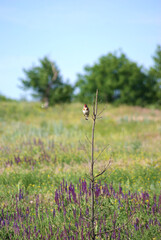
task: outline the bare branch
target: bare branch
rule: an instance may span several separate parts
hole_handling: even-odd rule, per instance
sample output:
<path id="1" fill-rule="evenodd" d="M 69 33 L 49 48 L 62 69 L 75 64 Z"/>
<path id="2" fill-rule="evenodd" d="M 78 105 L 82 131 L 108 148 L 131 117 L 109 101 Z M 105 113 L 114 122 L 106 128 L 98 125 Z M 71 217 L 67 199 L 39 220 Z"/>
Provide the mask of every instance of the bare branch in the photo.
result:
<path id="1" fill-rule="evenodd" d="M 99 154 L 95 160 L 95 163 L 98 159 L 108 146 L 110 146 L 108 143 L 102 150 Z"/>
<path id="2" fill-rule="evenodd" d="M 101 181 L 106 179 L 108 177 L 106 176 L 103 178 L 101 178 Z M 109 177 L 112 173 L 111 173 L 107 176 Z"/>
<path id="3" fill-rule="evenodd" d="M 105 168 L 104 170 L 95 176 L 94 175 L 94 179 L 95 179 L 100 176 L 104 173 L 106 173 L 104 172 L 108 169 Z"/>
<path id="4" fill-rule="evenodd" d="M 107 107 L 108 106 L 105 106 L 102 111 L 99 112 L 97 116 L 100 116 L 104 111 Z"/>
<path id="5" fill-rule="evenodd" d="M 100 176 L 104 173 L 105 173 L 108 167 L 109 167 L 111 163 L 110 160 L 107 166 L 106 164 L 106 167 L 98 174 L 93 178 L 95 179 Z"/>
<path id="6" fill-rule="evenodd" d="M 90 140 L 87 135 L 85 135 L 89 143 L 92 144 Z"/>

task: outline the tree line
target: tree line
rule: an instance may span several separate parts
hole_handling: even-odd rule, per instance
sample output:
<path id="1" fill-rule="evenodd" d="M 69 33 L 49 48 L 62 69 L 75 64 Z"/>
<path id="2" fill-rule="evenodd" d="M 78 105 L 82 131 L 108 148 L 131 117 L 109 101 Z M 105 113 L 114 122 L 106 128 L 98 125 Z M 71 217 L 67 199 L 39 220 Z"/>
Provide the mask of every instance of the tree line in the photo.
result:
<path id="1" fill-rule="evenodd" d="M 121 52 L 112 54 L 112 53 L 107 54 L 106 56 L 102 56 L 93 66 L 87 66 L 84 68 L 85 74 L 78 74 L 78 79 L 76 83 L 76 87 L 80 90 L 78 94 L 78 99 L 82 101 L 86 99 L 89 100 L 92 98 L 98 88 L 100 93 L 102 102 L 106 102 L 122 104 L 138 105 L 143 106 L 150 104 L 154 104 L 161 105 L 161 48 L 159 45 L 156 50 L 155 54 L 153 58 L 154 65 L 149 70 L 145 70 L 143 66 L 138 66 L 138 64 L 128 59 L 126 55 Z"/>
<path id="2" fill-rule="evenodd" d="M 145 106 L 149 104 L 161 105 L 161 47 L 159 44 L 156 48 L 153 58 L 153 66 L 146 70 L 143 66 L 139 66 L 136 62 L 129 60 L 126 55 L 120 51 L 113 53 L 109 53 L 106 55 L 101 57 L 91 66 L 88 65 L 84 67 L 84 74 L 78 74 L 76 83 L 73 87 L 68 83 L 63 81 L 62 77 L 56 63 L 45 57 L 41 59 L 38 66 L 32 67 L 28 70 L 24 69 L 25 77 L 26 78 L 20 79 L 22 89 L 32 89 L 34 93 L 33 96 L 38 98 L 46 104 L 46 106 L 53 105 L 57 103 L 70 102 L 74 99 L 83 102 L 91 102 L 97 88 L 99 90 L 101 102 L 106 102 L 120 104 L 124 104 Z M 77 94 L 73 94 L 75 89 L 77 89 Z"/>

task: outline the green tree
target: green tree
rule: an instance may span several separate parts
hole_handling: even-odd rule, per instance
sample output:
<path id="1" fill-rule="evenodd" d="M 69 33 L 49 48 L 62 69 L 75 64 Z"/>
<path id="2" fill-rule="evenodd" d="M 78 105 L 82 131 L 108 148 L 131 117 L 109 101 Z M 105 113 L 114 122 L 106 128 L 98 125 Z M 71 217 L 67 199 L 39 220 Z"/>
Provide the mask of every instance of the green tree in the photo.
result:
<path id="1" fill-rule="evenodd" d="M 4 95 L 0 93 L 0 101 L 10 102 L 11 101 L 16 101 L 16 100 L 9 98 Z"/>
<path id="2" fill-rule="evenodd" d="M 149 73 L 150 76 L 156 79 L 157 84 L 156 89 L 157 101 L 158 105 L 161 105 L 161 46 L 159 45 L 158 45 L 155 52 L 154 57 L 153 55 L 154 66 L 150 68 Z"/>
<path id="3" fill-rule="evenodd" d="M 155 88 L 156 82 L 154 78 L 148 75 L 145 71 L 142 66 L 140 67 L 134 62 L 130 61 L 125 54 L 121 53 L 109 53 L 109 54 L 100 58 L 97 63 L 92 66 L 87 66 L 84 68 L 85 74 L 78 74 L 78 79 L 75 86 L 79 89 L 78 99 L 82 101 L 87 100 L 91 100 L 97 88 L 101 94 L 101 100 L 103 101 L 123 103 L 135 105 L 144 105 L 155 101 Z"/>
<path id="4" fill-rule="evenodd" d="M 22 84 L 22 88 L 25 90 L 28 89 L 32 89 L 34 92 L 33 96 L 38 98 L 46 103 L 46 106 L 56 104 L 54 103 L 70 102 L 72 97 L 73 89 L 69 84 L 63 83 L 62 78 L 58 69 L 55 63 L 50 61 L 47 57 L 44 57 L 44 58 L 40 60 L 40 65 L 38 66 L 33 67 L 28 70 L 23 69 L 24 73 L 25 73 L 26 77 L 25 79 L 20 79 Z"/>

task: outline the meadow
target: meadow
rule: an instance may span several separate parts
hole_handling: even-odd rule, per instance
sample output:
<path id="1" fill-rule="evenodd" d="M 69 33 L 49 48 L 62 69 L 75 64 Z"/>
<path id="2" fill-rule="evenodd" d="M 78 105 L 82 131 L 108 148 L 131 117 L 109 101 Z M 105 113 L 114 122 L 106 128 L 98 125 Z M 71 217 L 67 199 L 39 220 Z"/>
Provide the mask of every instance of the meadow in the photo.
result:
<path id="1" fill-rule="evenodd" d="M 91 239 L 90 230 L 90 205 L 91 187 L 87 175 L 89 171 L 89 161 L 91 154 L 90 143 L 92 128 L 92 120 L 85 121 L 82 112 L 82 104 L 77 103 L 58 105 L 43 110 L 40 103 L 30 102 L 0 102 L 0 231 L 0 239 L 82 239 Z M 155 240 L 160 239 L 161 231 L 161 111 L 153 108 L 146 108 L 126 106 L 117 106 L 107 105 L 102 115 L 102 119 L 97 120 L 95 132 L 95 159 L 99 156 L 95 168 L 95 174 L 102 170 L 107 163 L 111 160 L 111 165 L 95 184 L 95 200 L 96 216 L 95 221 L 96 239 L 151 239 Z M 104 104 L 98 104 L 99 112 L 104 108 Z M 108 144 L 107 149 L 101 154 L 103 147 Z"/>

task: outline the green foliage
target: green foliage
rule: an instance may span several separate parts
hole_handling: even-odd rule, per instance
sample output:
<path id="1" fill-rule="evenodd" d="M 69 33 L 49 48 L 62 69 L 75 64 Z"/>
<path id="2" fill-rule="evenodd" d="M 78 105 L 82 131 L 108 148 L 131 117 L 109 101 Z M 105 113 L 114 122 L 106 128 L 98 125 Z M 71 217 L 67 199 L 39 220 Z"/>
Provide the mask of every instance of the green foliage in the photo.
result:
<path id="1" fill-rule="evenodd" d="M 91 100 L 97 88 L 98 88 L 101 93 L 101 97 L 100 97 L 103 102 L 108 102 L 123 103 L 134 105 L 144 105 L 148 104 L 155 103 L 156 99 L 156 94 L 157 82 L 155 78 L 145 72 L 143 68 L 138 66 L 135 62 L 130 61 L 123 53 L 115 54 L 109 53 L 109 54 L 100 58 L 97 63 L 92 66 L 86 66 L 84 70 L 85 70 L 85 74 L 78 74 L 78 80 L 76 84 L 80 91 L 78 95 L 79 100 L 83 101 L 86 100 Z"/>
<path id="2" fill-rule="evenodd" d="M 150 68 L 149 73 L 152 77 L 156 79 L 157 83 L 157 92 L 158 104 L 161 105 L 161 46 L 158 45 L 155 52 L 155 55 L 153 56 L 154 66 Z"/>
<path id="3" fill-rule="evenodd" d="M 21 79 L 22 87 L 24 90 L 27 89 L 31 89 L 36 93 L 32 95 L 35 97 L 37 97 L 46 102 L 48 103 L 46 104 L 52 105 L 56 103 L 65 102 L 70 102 L 72 97 L 73 89 L 69 84 L 63 83 L 62 78 L 58 69 L 55 63 L 50 61 L 46 56 L 45 58 L 40 60 L 40 66 L 33 67 L 28 70 L 23 69 L 26 76 L 26 79 Z"/>
<path id="4" fill-rule="evenodd" d="M 150 70 L 151 74 L 152 74 L 159 79 L 160 77 L 161 79 L 161 46 L 158 45 L 156 49 L 155 54 L 153 57 L 154 65 Z"/>
<path id="5" fill-rule="evenodd" d="M 16 101 L 12 99 L 5 96 L 1 94 L 0 95 L 0 101 L 7 102 Z"/>

